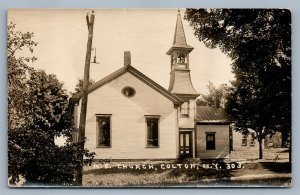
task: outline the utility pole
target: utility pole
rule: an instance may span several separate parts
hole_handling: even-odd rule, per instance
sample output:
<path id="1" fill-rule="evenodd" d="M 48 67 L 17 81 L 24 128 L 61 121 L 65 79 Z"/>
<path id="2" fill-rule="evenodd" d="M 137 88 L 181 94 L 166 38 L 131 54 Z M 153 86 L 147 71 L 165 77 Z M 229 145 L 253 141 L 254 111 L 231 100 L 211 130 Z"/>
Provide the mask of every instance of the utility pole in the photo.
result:
<path id="1" fill-rule="evenodd" d="M 89 80 L 90 65 L 91 61 L 92 42 L 93 36 L 94 19 L 95 17 L 94 12 L 93 10 L 90 19 L 88 15 L 87 14 L 86 18 L 88 30 L 88 38 L 86 56 L 85 61 L 84 74 L 83 85 L 81 101 L 81 108 L 80 117 L 79 130 L 78 143 L 78 147 L 77 151 L 78 153 L 77 157 L 80 161 L 80 166 L 77 167 L 76 174 L 76 184 L 82 186 L 83 161 L 83 154 L 85 138 L 86 113 L 87 109 L 88 94 Z"/>

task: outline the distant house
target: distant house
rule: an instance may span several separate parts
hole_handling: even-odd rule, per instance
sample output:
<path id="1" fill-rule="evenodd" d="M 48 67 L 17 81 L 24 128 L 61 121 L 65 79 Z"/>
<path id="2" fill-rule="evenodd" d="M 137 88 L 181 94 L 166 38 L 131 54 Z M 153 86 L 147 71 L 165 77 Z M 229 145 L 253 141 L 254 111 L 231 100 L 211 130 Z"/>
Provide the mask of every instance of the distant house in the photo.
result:
<path id="1" fill-rule="evenodd" d="M 230 121 L 223 109 L 203 106 L 197 107 L 195 101 L 199 95 L 195 90 L 191 81 L 189 65 L 189 53 L 194 49 L 187 44 L 181 19 L 180 12 L 178 12 L 173 44 L 167 53 L 170 57 L 170 84 L 168 90 L 164 88 L 135 68 L 131 64 L 131 57 L 129 52 L 124 52 L 124 66 L 91 86 L 88 91 L 88 99 L 86 123 L 86 140 L 85 147 L 97 154 L 97 158 L 128 159 L 172 159 L 189 157 L 205 159 L 210 159 L 227 158 L 230 152 L 230 145 L 229 138 L 230 134 L 229 127 Z M 73 114 L 75 123 L 78 127 L 79 119 L 79 114 L 81 103 L 81 94 L 77 94 L 72 97 L 72 102 L 75 102 L 73 109 Z M 74 141 L 77 142 L 77 134 L 74 132 Z"/>
<path id="2" fill-rule="evenodd" d="M 248 132 L 244 133 L 238 132 L 233 131 L 233 148 L 237 149 L 238 148 L 244 148 L 251 147 L 258 148 L 258 142 L 254 135 L 256 135 L 253 129 L 248 129 Z M 278 148 L 283 147 L 283 143 L 282 133 L 280 132 L 276 132 L 273 134 L 267 134 L 263 140 L 263 147 L 266 148 Z"/>
<path id="3" fill-rule="evenodd" d="M 256 139 L 255 138 L 255 132 L 253 130 L 249 129 L 249 132 L 244 133 L 233 131 L 233 148 L 235 149 L 243 147 L 258 147 L 258 144 Z"/>
<path id="4" fill-rule="evenodd" d="M 266 136 L 265 141 L 265 147 L 270 147 L 279 148 L 283 146 L 282 140 L 283 142 L 282 133 L 280 132 L 275 132 L 274 134 L 270 134 Z"/>

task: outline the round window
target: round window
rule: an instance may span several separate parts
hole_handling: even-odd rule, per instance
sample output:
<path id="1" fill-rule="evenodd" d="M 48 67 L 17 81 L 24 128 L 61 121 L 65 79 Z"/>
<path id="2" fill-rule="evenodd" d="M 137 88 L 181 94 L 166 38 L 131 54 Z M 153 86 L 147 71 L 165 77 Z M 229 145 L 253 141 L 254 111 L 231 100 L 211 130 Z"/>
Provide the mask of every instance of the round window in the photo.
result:
<path id="1" fill-rule="evenodd" d="M 133 97 L 135 95 L 135 91 L 134 88 L 130 87 L 125 87 L 122 89 L 122 93 L 127 97 Z"/>

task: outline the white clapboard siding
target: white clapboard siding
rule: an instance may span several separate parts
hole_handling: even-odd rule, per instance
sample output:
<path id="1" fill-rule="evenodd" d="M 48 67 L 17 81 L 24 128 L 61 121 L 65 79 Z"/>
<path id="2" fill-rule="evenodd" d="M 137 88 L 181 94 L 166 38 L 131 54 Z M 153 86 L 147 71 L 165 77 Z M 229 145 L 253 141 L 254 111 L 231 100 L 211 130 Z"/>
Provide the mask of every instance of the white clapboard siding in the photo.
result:
<path id="1" fill-rule="evenodd" d="M 178 142 L 177 112 L 173 102 L 128 72 L 95 90 L 89 93 L 88 100 L 86 128 L 86 134 L 87 140 L 84 146 L 91 151 L 96 153 L 96 158 L 103 159 L 107 158 L 118 159 L 172 159 L 178 157 Z M 111 114 L 111 147 L 107 148 L 96 148 L 96 133 L 97 131 L 96 114 Z M 145 115 L 160 115 L 159 128 L 159 148 L 146 148 L 146 124 Z M 121 91 L 126 86 L 134 87 L 136 92 L 135 96 L 129 98 L 123 95 Z M 80 112 L 80 108 L 76 109 Z"/>

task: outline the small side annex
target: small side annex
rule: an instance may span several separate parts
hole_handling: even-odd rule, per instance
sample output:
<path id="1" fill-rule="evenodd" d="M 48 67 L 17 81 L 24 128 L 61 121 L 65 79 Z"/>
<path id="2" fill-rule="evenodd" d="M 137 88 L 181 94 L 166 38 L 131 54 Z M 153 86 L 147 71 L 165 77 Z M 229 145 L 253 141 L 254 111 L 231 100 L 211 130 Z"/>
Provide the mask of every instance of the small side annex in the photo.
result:
<path id="1" fill-rule="evenodd" d="M 196 125 L 196 157 L 202 159 L 220 159 L 229 158 L 230 150 L 230 140 L 231 132 L 230 125 L 231 121 L 229 116 L 226 114 L 225 109 L 208 106 L 197 106 L 196 111 L 195 123 Z"/>

